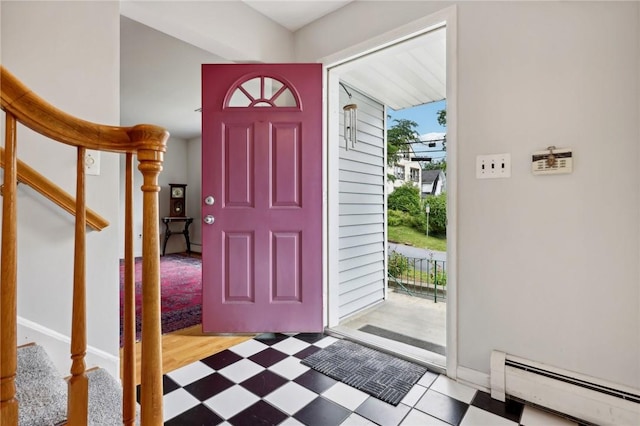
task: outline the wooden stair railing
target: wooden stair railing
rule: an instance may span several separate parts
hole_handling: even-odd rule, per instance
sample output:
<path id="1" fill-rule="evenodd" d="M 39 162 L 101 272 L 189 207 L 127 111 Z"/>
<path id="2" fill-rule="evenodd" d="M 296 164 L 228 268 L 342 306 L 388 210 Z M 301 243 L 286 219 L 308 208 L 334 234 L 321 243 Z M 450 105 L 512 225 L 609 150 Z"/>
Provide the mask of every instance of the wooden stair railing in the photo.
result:
<path id="1" fill-rule="evenodd" d="M 38 97 L 0 65 L 0 89 L 1 107 L 6 116 L 5 136 L 1 266 L 0 339 L 0 426 L 14 426 L 18 424 L 19 403 L 16 399 L 15 379 L 17 364 L 17 233 L 16 194 L 20 168 L 16 155 L 16 123 L 18 122 L 51 139 L 76 147 L 78 156 L 75 214 L 75 237 L 72 326 L 71 331 L 71 376 L 68 387 L 68 425 L 87 425 L 88 388 L 85 363 L 86 343 L 86 318 L 85 237 L 88 212 L 85 205 L 85 178 L 83 162 L 85 149 L 119 153 L 126 155 L 125 234 L 125 279 L 123 369 L 123 423 L 129 425 L 135 422 L 135 321 L 133 238 L 133 157 L 137 156 L 139 169 L 143 176 L 142 285 L 142 328 L 141 395 L 141 426 L 154 426 L 163 424 L 162 393 L 162 362 L 160 304 L 160 285 L 158 219 L 158 177 L 161 170 L 168 134 L 163 128 L 150 125 L 139 125 L 131 127 L 106 126 L 81 120 L 59 110 Z"/>
<path id="2" fill-rule="evenodd" d="M 31 187 L 56 204 L 71 214 L 75 214 L 75 199 L 69 194 L 61 188 L 25 163 L 17 158 L 17 179 L 19 183 L 23 183 Z M 100 231 L 109 225 L 108 221 L 97 213 L 90 209 L 87 209 L 87 223 L 93 230 Z M 0 166 L 4 167 L 4 162 L 5 152 L 4 148 L 0 147 Z"/>

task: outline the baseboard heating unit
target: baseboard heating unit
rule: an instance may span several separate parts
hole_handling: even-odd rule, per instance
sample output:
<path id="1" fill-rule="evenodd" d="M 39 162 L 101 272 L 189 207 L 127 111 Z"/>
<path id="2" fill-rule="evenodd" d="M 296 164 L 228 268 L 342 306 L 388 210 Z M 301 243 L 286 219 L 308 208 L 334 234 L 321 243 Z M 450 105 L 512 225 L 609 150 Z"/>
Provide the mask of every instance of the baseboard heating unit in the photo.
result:
<path id="1" fill-rule="evenodd" d="M 598 379 L 507 354 L 503 352 L 493 351 L 491 355 L 491 397 L 504 401 L 507 395 L 587 422 L 599 425 L 640 425 L 640 390 Z"/>

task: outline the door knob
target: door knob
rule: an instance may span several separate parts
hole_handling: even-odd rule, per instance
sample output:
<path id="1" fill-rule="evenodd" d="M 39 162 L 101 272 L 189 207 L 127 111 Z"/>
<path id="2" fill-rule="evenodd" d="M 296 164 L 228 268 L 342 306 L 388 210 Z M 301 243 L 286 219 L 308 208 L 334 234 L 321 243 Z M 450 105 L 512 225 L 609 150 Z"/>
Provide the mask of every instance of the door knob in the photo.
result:
<path id="1" fill-rule="evenodd" d="M 215 201 L 214 197 L 212 196 L 207 196 L 204 201 L 206 205 L 213 205 Z"/>
<path id="2" fill-rule="evenodd" d="M 211 215 L 206 215 L 204 218 L 204 222 L 209 225 L 213 224 L 215 220 L 215 218 Z"/>

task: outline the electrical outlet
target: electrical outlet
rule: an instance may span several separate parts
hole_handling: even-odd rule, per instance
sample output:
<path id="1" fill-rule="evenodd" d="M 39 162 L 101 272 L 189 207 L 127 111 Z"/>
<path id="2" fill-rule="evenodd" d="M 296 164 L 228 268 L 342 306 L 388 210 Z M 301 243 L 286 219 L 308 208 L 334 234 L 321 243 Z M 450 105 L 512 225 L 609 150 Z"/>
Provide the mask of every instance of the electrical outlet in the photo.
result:
<path id="1" fill-rule="evenodd" d="M 476 177 L 479 179 L 502 178 L 509 178 L 511 175 L 511 158 L 509 153 L 502 154 L 478 155 L 476 161 Z"/>

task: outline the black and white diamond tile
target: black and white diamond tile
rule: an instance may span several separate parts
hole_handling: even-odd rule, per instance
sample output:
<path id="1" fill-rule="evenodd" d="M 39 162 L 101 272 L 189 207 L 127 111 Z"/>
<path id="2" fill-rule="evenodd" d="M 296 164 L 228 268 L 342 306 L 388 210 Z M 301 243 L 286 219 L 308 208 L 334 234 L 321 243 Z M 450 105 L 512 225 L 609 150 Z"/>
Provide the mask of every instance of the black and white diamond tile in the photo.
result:
<path id="1" fill-rule="evenodd" d="M 492 399 L 486 394 L 429 371 L 413 386 L 397 407 L 390 405 L 363 392 L 315 371 L 301 364 L 300 360 L 335 342 L 336 338 L 314 333 L 293 334 L 265 334 L 166 374 L 163 379 L 164 389 L 164 413 L 165 425 L 175 426 L 206 425 L 305 425 L 309 426 L 434 425 L 472 426 L 477 425 L 522 425 L 527 426 L 550 425 L 567 426 L 576 424 L 561 418 L 513 401 L 502 403 Z"/>

